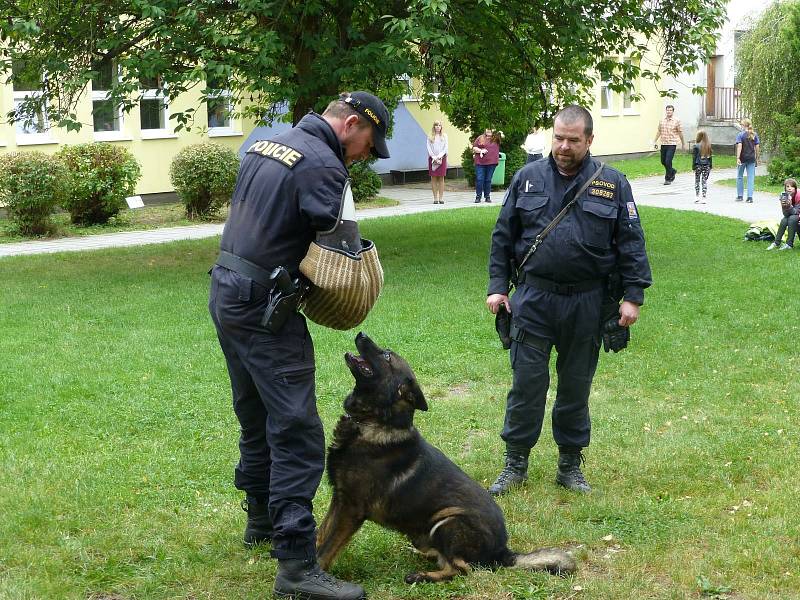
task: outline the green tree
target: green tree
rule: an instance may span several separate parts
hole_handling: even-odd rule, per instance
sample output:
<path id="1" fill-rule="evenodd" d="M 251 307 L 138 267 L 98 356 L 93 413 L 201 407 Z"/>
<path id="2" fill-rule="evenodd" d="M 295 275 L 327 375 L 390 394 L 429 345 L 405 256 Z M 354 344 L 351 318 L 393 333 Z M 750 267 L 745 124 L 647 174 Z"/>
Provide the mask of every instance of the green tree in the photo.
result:
<path id="1" fill-rule="evenodd" d="M 737 48 L 736 62 L 737 66 L 737 86 L 740 90 L 742 106 L 745 113 L 749 114 L 762 141 L 776 151 L 779 147 L 779 137 L 786 127 L 786 116 L 792 112 L 797 99 L 797 75 L 800 71 L 800 42 L 797 38 L 797 33 L 800 29 L 800 0 L 778 1 L 768 7 L 742 37 Z"/>
<path id="2" fill-rule="evenodd" d="M 0 68 L 23 56 L 32 71 L 45 74 L 42 93 L 23 103 L 10 119 L 30 119 L 46 103 L 51 122 L 74 129 L 80 127 L 75 110 L 76 98 L 102 65 L 111 61 L 120 71 L 112 82 L 109 98 L 128 108 L 137 104 L 140 80 L 157 78 L 168 101 L 205 80 L 225 81 L 242 113 L 270 122 L 288 106 L 287 119 L 297 122 L 310 108 L 318 110 L 342 89 L 371 89 L 393 102 L 405 91 L 404 74 L 422 83 L 416 94 L 429 103 L 437 90 L 442 107 L 456 125 L 474 132 L 487 125 L 503 129 L 511 139 L 519 139 L 532 124 L 548 124 L 557 108 L 567 102 L 586 102 L 599 76 L 620 92 L 636 78 L 651 79 L 695 69 L 697 58 L 707 55 L 714 45 L 714 33 L 723 21 L 725 0 L 362 0 L 72 0 L 0 0 Z M 658 48 L 660 64 L 640 66 L 639 60 L 649 47 Z M 194 107 L 172 115 L 180 125 L 191 123 Z M 624 54 L 634 58 L 630 65 L 621 65 L 614 57 Z"/>

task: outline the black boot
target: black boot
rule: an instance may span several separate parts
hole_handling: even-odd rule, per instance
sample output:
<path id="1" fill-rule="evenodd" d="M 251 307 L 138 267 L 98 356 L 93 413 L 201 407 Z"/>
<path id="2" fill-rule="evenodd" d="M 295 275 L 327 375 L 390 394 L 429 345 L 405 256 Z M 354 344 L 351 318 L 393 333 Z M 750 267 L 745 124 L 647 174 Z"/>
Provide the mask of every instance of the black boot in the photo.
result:
<path id="1" fill-rule="evenodd" d="M 267 502 L 252 502 L 248 499 L 244 499 L 241 504 L 242 508 L 247 514 L 247 523 L 243 540 L 246 546 L 251 547 L 258 544 L 270 542 L 273 531 L 272 523 L 268 508 Z"/>
<path id="2" fill-rule="evenodd" d="M 315 559 L 280 559 L 273 591 L 273 598 L 289 600 L 364 600 L 366 596 L 364 590 L 361 586 L 340 580 L 322 570 Z"/>
<path id="3" fill-rule="evenodd" d="M 507 445 L 505 455 L 505 466 L 495 481 L 488 489 L 489 493 L 494 496 L 499 496 L 508 493 L 512 487 L 522 484 L 527 480 L 528 457 L 531 449 L 521 446 Z"/>
<path id="4" fill-rule="evenodd" d="M 559 447 L 558 471 L 556 478 L 556 483 L 572 491 L 587 493 L 591 492 L 591 487 L 587 482 L 580 468 L 581 463 L 585 461 L 580 448 L 571 448 Z"/>

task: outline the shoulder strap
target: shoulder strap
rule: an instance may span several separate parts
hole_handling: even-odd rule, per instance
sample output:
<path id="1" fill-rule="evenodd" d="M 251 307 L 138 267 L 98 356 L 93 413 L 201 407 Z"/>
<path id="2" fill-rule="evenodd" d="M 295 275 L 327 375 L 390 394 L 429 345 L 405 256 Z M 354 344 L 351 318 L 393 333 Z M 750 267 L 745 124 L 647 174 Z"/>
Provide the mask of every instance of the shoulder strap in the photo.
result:
<path id="1" fill-rule="evenodd" d="M 577 201 L 577 200 L 590 185 L 592 181 L 599 176 L 605 164 L 601 163 L 597 170 L 586 180 L 570 201 L 543 230 L 536 237 L 533 243 L 518 267 L 518 272 L 535 252 L 545 238 L 558 224 Z"/>

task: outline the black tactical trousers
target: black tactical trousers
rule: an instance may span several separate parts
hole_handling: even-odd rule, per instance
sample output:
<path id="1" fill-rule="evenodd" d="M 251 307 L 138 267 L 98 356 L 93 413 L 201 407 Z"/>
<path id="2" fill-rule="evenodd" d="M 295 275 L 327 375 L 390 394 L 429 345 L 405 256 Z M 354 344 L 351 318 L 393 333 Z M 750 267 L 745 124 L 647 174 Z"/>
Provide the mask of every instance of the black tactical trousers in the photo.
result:
<path id="1" fill-rule="evenodd" d="M 602 290 L 597 289 L 570 295 L 562 295 L 534 289 L 533 296 L 526 295 L 530 306 L 515 307 L 515 313 L 524 314 L 524 319 L 514 319 L 517 326 L 525 328 L 525 340 L 512 342 L 510 356 L 513 373 L 513 384 L 508 394 L 504 426 L 501 436 L 506 443 L 530 448 L 534 446 L 540 437 L 544 417 L 546 397 L 550 382 L 549 363 L 552 347 L 557 351 L 556 369 L 558 378 L 556 397 L 552 412 L 552 428 L 555 441 L 559 446 L 584 448 L 589 445 L 591 428 L 588 401 L 592 380 L 597 366 L 600 344 L 600 310 Z"/>
<path id="2" fill-rule="evenodd" d="M 227 364 L 233 395 L 233 407 L 240 424 L 240 460 L 235 470 L 235 486 L 252 498 L 268 502 L 273 525 L 272 553 L 277 559 L 315 557 L 315 522 L 312 512 L 312 501 L 320 482 L 324 467 L 324 434 L 316 406 L 314 374 L 315 369 L 313 344 L 303 316 L 297 313 L 289 317 L 277 336 L 261 328 L 260 323 L 267 301 L 267 290 L 248 278 L 216 265 L 212 272 L 209 308 Z"/>

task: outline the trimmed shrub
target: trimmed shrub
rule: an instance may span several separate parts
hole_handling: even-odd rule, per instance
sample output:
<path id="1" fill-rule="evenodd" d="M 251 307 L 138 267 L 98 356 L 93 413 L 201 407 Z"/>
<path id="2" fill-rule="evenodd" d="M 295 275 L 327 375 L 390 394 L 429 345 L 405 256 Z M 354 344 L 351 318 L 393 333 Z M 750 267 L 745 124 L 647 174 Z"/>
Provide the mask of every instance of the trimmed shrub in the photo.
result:
<path id="1" fill-rule="evenodd" d="M 125 198 L 133 194 L 141 172 L 138 161 L 126 148 L 106 142 L 96 142 L 65 146 L 58 154 L 72 174 L 74 182 L 71 195 L 62 206 L 69 212 L 73 223 L 82 225 L 105 224 L 125 206 Z"/>
<path id="2" fill-rule="evenodd" d="M 238 154 L 229 148 L 214 143 L 201 143 L 186 146 L 175 156 L 170 167 L 170 179 L 178 196 L 185 207 L 188 219 L 192 219 L 212 216 L 229 203 L 235 187 L 240 161 Z"/>
<path id="3" fill-rule="evenodd" d="M 465 177 L 469 186 L 474 187 L 476 179 L 475 176 L 475 168 L 471 142 L 464 150 L 462 153 L 461 162 Z"/>
<path id="4" fill-rule="evenodd" d="M 778 144 L 779 148 L 768 164 L 769 182 L 775 184 L 782 184 L 786 178 L 800 178 L 800 102 L 793 111 L 790 115 L 776 115 L 776 120 L 780 127 L 780 132 L 778 136 Z"/>
<path id="5" fill-rule="evenodd" d="M 525 163 L 527 159 L 527 155 L 521 148 L 512 146 L 508 151 L 501 149 L 506 154 L 504 186 L 507 187 L 514 175 Z M 475 187 L 475 168 L 473 158 L 472 148 L 470 144 L 463 152 L 461 164 L 469 186 Z"/>
<path id="6" fill-rule="evenodd" d="M 53 232 L 53 225 L 49 218 L 57 207 L 63 204 L 69 196 L 72 183 L 69 172 L 62 161 L 57 157 L 48 155 L 38 151 L 12 152 L 0 155 L 0 199 L 5 203 L 11 222 L 21 235 L 43 235 Z"/>
<path id="7" fill-rule="evenodd" d="M 513 146 L 506 152 L 505 175 L 504 186 L 508 186 L 515 173 L 525 165 L 527 160 L 527 153 L 518 146 Z"/>
<path id="8" fill-rule="evenodd" d="M 355 203 L 360 203 L 367 202 L 375 198 L 378 194 L 381 188 L 382 184 L 380 177 L 371 169 L 369 161 L 360 161 L 355 163 L 350 167 L 349 172 L 351 180 L 352 191 Z"/>

